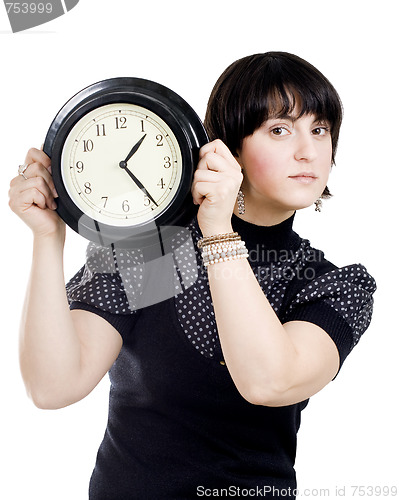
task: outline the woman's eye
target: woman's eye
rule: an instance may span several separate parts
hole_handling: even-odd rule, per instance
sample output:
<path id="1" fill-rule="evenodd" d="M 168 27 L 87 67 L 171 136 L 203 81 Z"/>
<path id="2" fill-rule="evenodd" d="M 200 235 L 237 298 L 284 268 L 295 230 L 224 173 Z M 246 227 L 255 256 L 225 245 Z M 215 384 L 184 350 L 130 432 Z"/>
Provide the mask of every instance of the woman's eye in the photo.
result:
<path id="1" fill-rule="evenodd" d="M 277 136 L 281 136 L 286 135 L 289 133 L 285 128 L 281 127 L 274 127 L 271 131 L 273 135 Z"/>
<path id="2" fill-rule="evenodd" d="M 312 130 L 313 135 L 316 135 L 321 136 L 326 135 L 329 131 L 328 127 L 318 127 Z"/>

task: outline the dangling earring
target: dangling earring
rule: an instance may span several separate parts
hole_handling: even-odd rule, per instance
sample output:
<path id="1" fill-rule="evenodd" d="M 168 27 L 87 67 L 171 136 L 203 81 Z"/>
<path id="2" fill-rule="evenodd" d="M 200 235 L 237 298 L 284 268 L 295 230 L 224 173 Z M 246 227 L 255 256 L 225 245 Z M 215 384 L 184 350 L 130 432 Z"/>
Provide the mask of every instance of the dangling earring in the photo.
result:
<path id="1" fill-rule="evenodd" d="M 322 204 L 322 200 L 323 199 L 319 198 L 314 202 L 315 207 L 315 211 L 320 212 L 321 212 Z"/>
<path id="2" fill-rule="evenodd" d="M 237 197 L 238 213 L 241 215 L 245 214 L 245 206 L 244 195 L 241 189 L 241 187 L 238 193 Z"/>

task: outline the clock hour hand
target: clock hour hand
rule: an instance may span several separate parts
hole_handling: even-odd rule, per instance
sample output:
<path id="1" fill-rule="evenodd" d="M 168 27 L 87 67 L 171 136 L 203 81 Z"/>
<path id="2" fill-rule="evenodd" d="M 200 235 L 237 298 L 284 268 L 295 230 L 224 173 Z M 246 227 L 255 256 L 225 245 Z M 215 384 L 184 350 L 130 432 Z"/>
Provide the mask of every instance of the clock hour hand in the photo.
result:
<path id="1" fill-rule="evenodd" d="M 144 186 L 131 171 L 127 168 L 127 164 L 126 161 L 121 161 L 119 164 L 120 167 L 125 170 L 134 182 L 155 205 L 158 206 L 156 202 L 148 192 Z"/>
<path id="2" fill-rule="evenodd" d="M 124 162 L 127 163 L 130 159 L 137 151 L 141 145 L 147 134 L 145 134 L 133 147 L 125 159 Z"/>

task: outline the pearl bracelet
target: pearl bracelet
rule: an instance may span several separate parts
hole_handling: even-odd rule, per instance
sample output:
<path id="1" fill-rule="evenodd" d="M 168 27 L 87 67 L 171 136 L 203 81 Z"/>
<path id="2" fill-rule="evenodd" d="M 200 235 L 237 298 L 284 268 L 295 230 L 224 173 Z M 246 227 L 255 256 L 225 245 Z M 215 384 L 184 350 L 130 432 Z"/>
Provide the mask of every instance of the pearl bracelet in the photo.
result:
<path id="1" fill-rule="evenodd" d="M 221 239 L 218 238 L 219 235 L 213 237 L 209 237 L 208 241 L 204 244 L 199 244 L 204 240 L 200 240 L 197 245 L 202 249 L 202 254 L 203 262 L 205 267 L 220 262 L 224 262 L 232 260 L 247 258 L 249 255 L 244 243 L 238 235 L 237 233 L 229 233 L 225 235 L 221 235 Z M 232 234 L 232 238 L 228 236 Z"/>

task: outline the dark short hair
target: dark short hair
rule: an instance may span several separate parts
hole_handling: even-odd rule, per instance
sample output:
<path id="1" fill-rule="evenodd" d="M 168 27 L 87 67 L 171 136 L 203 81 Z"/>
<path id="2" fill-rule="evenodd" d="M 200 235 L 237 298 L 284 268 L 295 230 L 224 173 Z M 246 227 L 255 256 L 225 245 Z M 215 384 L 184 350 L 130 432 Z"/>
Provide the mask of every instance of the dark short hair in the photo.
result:
<path id="1" fill-rule="evenodd" d="M 342 104 L 337 92 L 327 78 L 311 64 L 296 55 L 283 52 L 268 52 L 249 56 L 236 61 L 225 70 L 216 82 L 209 99 L 204 123 L 210 139 L 220 138 L 235 156 L 240 149 L 244 138 L 252 134 L 269 118 L 291 114 L 296 106 L 300 110 L 298 117 L 308 114 L 313 114 L 319 119 L 328 122 L 332 140 L 332 163 L 334 163 L 343 111 Z M 326 186 L 322 196 L 326 198 L 332 195 Z"/>

